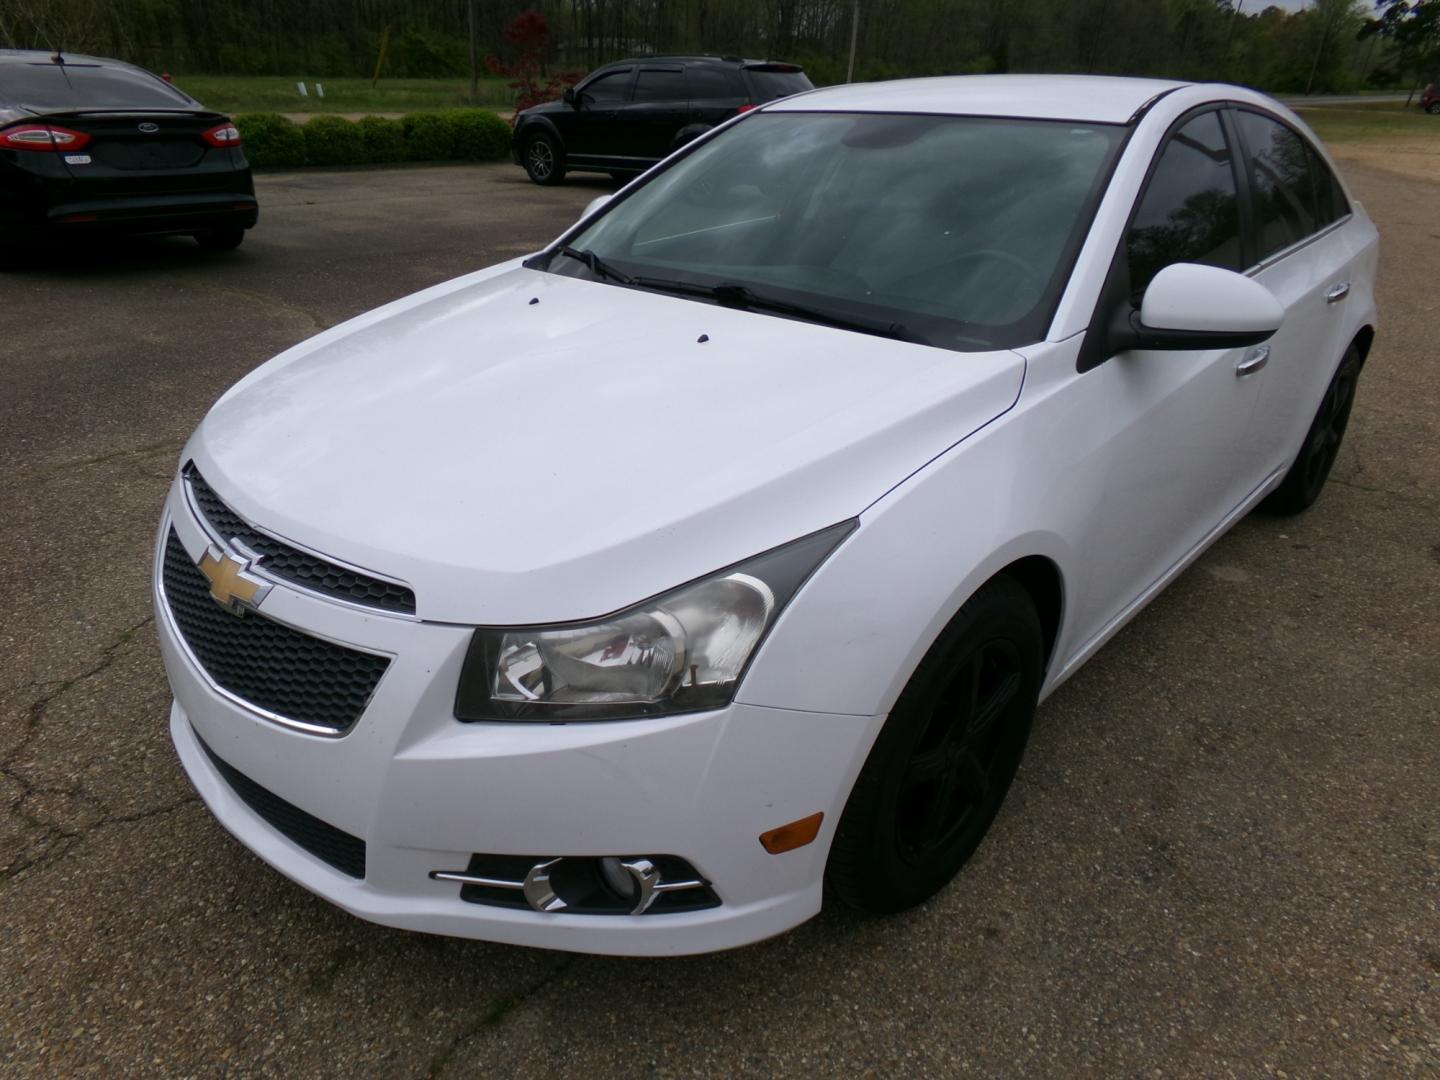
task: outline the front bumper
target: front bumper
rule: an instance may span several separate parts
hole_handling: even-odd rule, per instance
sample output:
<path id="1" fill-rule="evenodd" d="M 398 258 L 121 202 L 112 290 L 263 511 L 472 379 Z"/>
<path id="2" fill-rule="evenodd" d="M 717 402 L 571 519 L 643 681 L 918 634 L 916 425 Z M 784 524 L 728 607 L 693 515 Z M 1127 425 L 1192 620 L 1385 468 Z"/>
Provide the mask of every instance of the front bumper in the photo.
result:
<path id="1" fill-rule="evenodd" d="M 368 612 L 276 585 L 261 603 L 261 615 L 319 636 L 394 657 L 362 716 L 343 737 L 287 729 L 218 691 L 183 644 L 159 586 L 155 598 L 163 657 L 174 695 L 170 729 L 183 766 L 212 813 L 245 845 L 291 879 L 363 919 L 407 929 L 574 951 L 631 955 L 689 954 L 731 948 L 781 933 L 819 911 L 824 864 L 833 830 L 881 718 L 784 710 L 736 704 L 722 710 L 660 719 L 577 724 L 459 723 L 453 717 L 454 690 L 470 635 L 469 628 Z M 549 913 L 466 902 L 456 883 L 430 879 L 431 871 L 463 870 L 472 854 L 572 856 L 626 855 L 644 852 L 682 857 L 710 882 L 721 903 L 706 910 L 633 915 Z M 207 754 L 199 740 L 229 767 L 305 813 L 365 842 L 363 877 L 348 876 L 290 839 L 248 805 Z M 817 841 L 779 856 L 765 852 L 759 834 L 819 811 L 826 815 Z M 171 528 L 197 562 L 208 541 L 177 483 L 160 541 Z"/>

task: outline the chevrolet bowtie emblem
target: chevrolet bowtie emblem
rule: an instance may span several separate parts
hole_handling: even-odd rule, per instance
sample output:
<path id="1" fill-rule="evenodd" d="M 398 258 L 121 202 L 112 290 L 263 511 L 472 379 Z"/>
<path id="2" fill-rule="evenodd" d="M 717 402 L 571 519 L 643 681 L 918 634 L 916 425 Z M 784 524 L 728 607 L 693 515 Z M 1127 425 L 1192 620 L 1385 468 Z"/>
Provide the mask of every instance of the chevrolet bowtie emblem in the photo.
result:
<path id="1" fill-rule="evenodd" d="M 271 588 L 269 584 L 246 573 L 251 564 L 249 560 L 239 558 L 213 544 L 207 548 L 199 564 L 199 569 L 211 583 L 210 596 L 219 604 L 237 615 L 243 615 L 246 609 L 255 609 Z"/>

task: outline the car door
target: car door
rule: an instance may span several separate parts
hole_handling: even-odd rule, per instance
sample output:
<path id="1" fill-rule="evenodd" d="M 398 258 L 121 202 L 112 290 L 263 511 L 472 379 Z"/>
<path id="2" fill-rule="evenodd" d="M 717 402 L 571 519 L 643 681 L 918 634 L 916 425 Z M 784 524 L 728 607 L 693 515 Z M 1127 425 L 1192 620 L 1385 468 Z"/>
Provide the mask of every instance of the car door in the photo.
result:
<path id="1" fill-rule="evenodd" d="M 609 156 L 616 153 L 616 129 L 622 108 L 629 102 L 634 75 L 633 65 L 603 70 L 576 88 L 574 112 L 565 131 L 567 156 L 573 159 Z"/>
<path id="2" fill-rule="evenodd" d="M 1204 350 L 1126 350 L 1081 375 L 1075 407 L 1087 413 L 1099 445 L 1092 460 L 1102 476 L 1084 544 L 1088 578 L 1080 585 L 1081 621 L 1104 626 L 1211 534 L 1262 480 L 1243 444 L 1259 393 L 1256 381 L 1243 368 L 1251 349 Z M 1111 273 L 1111 281 L 1129 282 L 1119 295 L 1137 303 L 1154 274 L 1174 262 L 1201 263 L 1239 271 L 1248 263 L 1242 244 L 1238 162 L 1217 111 L 1212 109 L 1185 116 L 1172 128 L 1155 157 Z"/>
<path id="3" fill-rule="evenodd" d="M 1364 248 L 1342 227 L 1350 212 L 1341 187 L 1320 155 L 1301 134 L 1275 117 L 1239 107 L 1232 112 L 1251 190 L 1250 232 L 1255 236 L 1257 267 L 1253 274 L 1286 308 L 1286 319 L 1279 332 L 1267 343 L 1266 365 L 1255 377 L 1261 391 L 1249 441 L 1270 471 L 1278 470 L 1293 457 L 1347 345 L 1345 310 L 1357 261 Z"/>
<path id="4" fill-rule="evenodd" d="M 620 108 L 613 153 L 650 162 L 659 160 L 670 152 L 678 132 L 687 123 L 689 104 L 684 68 L 679 65 L 647 65 L 639 66 L 630 101 Z"/>

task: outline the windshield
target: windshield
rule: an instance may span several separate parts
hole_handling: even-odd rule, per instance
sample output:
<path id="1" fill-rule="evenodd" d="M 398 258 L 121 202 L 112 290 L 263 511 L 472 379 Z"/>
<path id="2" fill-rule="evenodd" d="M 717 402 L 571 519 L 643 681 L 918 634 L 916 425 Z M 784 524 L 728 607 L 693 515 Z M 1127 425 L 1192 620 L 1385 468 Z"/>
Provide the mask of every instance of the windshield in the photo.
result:
<path id="1" fill-rule="evenodd" d="M 1013 346 L 1041 339 L 1126 129 L 1111 125 L 951 116 L 780 112 L 754 114 L 703 145 L 608 210 L 596 223 L 569 239 L 570 247 L 594 254 L 606 266 L 661 290 L 657 280 L 743 290 L 765 298 L 869 323 L 902 328 L 907 339 L 967 352 Z M 595 267 L 572 258 L 552 258 L 547 268 L 561 274 L 598 277 Z"/>

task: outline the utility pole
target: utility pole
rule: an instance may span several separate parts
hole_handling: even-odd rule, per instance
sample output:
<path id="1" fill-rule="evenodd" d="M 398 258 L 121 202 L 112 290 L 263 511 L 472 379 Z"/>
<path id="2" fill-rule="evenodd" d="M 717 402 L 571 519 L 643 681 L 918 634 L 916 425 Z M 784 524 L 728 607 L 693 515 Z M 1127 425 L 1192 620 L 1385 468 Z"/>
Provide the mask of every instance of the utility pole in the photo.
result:
<path id="1" fill-rule="evenodd" d="M 1322 27 L 1322 33 L 1319 45 L 1317 49 L 1305 90 L 1307 96 L 1311 93 L 1319 64 L 1325 49 L 1331 29 L 1331 22 L 1328 16 Z"/>
<path id="2" fill-rule="evenodd" d="M 478 103 L 478 58 L 476 16 L 476 6 L 477 0 L 468 0 L 468 28 L 470 72 L 470 90 L 469 99 L 472 106 Z"/>
<path id="3" fill-rule="evenodd" d="M 852 0 L 852 22 L 846 82 L 853 83 L 858 32 L 859 0 Z"/>

